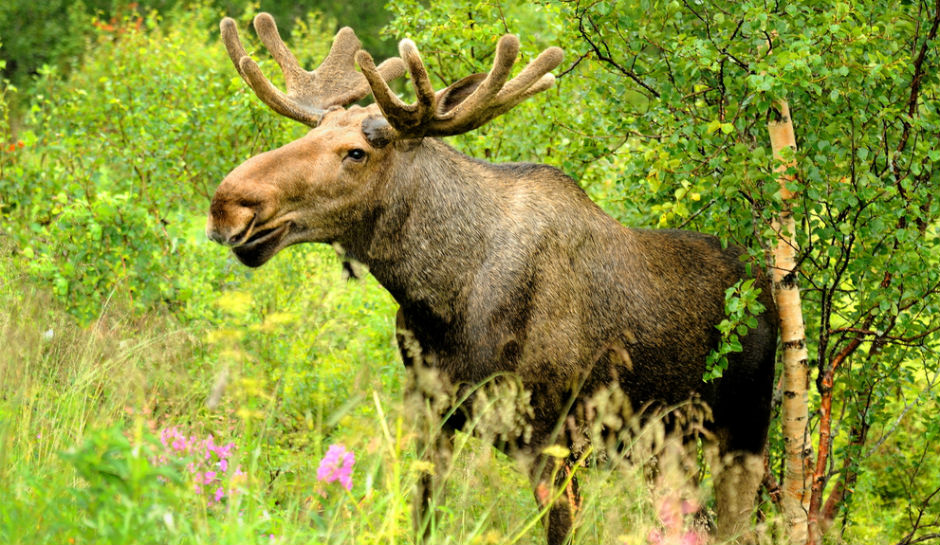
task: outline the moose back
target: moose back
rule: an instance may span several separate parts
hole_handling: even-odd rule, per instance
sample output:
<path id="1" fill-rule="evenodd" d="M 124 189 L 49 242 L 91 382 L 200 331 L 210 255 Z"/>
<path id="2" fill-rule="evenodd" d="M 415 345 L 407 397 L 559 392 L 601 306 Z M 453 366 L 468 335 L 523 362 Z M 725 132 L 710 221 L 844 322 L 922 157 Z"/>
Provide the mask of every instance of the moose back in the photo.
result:
<path id="1" fill-rule="evenodd" d="M 558 424 L 583 412 L 583 404 L 600 390 L 620 389 L 634 408 L 674 405 L 695 398 L 710 406 L 707 439 L 718 447 L 718 463 L 714 465 L 719 538 L 734 537 L 747 528 L 762 473 L 761 457 L 769 423 L 777 329 L 771 291 L 763 274 L 756 279 L 765 309 L 720 379 L 703 383 L 706 357 L 718 344 L 726 289 L 747 276 L 739 248 L 723 248 L 716 238 L 691 231 L 627 229 L 596 206 L 572 179 L 553 167 L 533 164 L 492 164 L 460 154 L 437 138 L 471 131 L 553 84 L 552 70 L 563 60 L 560 48 L 547 49 L 509 80 L 520 44 L 513 35 L 499 39 L 491 72 L 471 75 L 436 92 L 413 42 L 401 41 L 400 56 L 376 66 L 350 28 L 339 30 L 327 59 L 313 72 L 302 69 L 280 38 L 273 18 L 261 13 L 254 21 L 259 36 L 284 73 L 286 92 L 273 87 L 243 48 L 232 19 L 221 22 L 223 41 L 240 75 L 272 110 L 312 127 L 303 138 L 246 160 L 220 183 L 211 204 L 206 234 L 213 240 L 229 247 L 243 264 L 257 268 L 289 245 L 305 242 L 338 243 L 350 257 L 363 263 L 398 302 L 399 341 L 406 364 L 432 371 L 447 391 L 456 391 L 497 376 L 513 376 L 529 395 L 531 408 L 522 415 L 529 432 L 509 442 L 508 451 L 528 461 L 533 488 L 566 487 L 565 493 L 536 496 L 543 503 L 556 496 L 547 516 L 548 544 L 568 541 L 580 499 L 564 473 L 544 460 L 544 447 L 573 440 Z M 449 435 L 469 409 L 464 408 L 444 425 L 443 433 L 426 438 L 436 471 L 423 477 L 416 493 L 414 520 L 420 537 L 428 535 L 435 522 L 431 512 L 450 453 Z M 409 71 L 417 97 L 414 104 L 403 103 L 386 83 Z M 350 105 L 372 93 L 376 102 L 366 107 Z"/>

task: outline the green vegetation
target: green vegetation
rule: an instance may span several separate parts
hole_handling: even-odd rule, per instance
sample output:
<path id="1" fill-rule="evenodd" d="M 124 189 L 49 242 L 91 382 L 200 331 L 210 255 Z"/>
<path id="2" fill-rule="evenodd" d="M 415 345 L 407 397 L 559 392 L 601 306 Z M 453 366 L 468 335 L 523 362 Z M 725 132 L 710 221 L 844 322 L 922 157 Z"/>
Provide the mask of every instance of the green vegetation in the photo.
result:
<path id="1" fill-rule="evenodd" d="M 248 270 L 203 235 L 205 212 L 216 183 L 242 160 L 298 137 L 305 129 L 268 111 L 240 81 L 216 36 L 222 8 L 245 26 L 255 10 L 242 4 L 88 3 L 10 2 L 0 7 L 0 70 L 17 84 L 0 83 L 0 360 L 0 543 L 246 543 L 410 543 L 409 490 L 425 467 L 416 461 L 414 429 L 400 399 L 404 375 L 394 343 L 394 302 L 371 277 L 345 282 L 338 259 L 328 247 L 293 247 L 259 270 Z M 849 4 L 592 2 L 494 3 L 391 1 L 391 20 L 365 2 L 339 3 L 323 16 L 297 12 L 294 3 L 261 3 L 291 29 L 291 43 L 305 65 L 323 57 L 338 23 L 351 25 L 378 58 L 388 51 L 378 38 L 412 37 L 441 85 L 488 68 L 497 36 L 507 31 L 520 34 L 526 59 L 551 44 L 567 49 L 557 85 L 483 128 L 451 141 L 476 158 L 552 163 L 575 177 L 612 214 L 629 225 L 700 229 L 746 247 L 759 259 L 776 238 L 771 225 L 781 206 L 765 128 L 776 98 L 789 99 L 797 128 L 796 208 L 807 335 L 814 375 L 833 375 L 833 445 L 823 486 L 832 542 L 889 543 L 930 540 L 940 519 L 937 400 L 940 267 L 937 255 L 940 176 L 940 54 L 935 43 L 938 8 L 922 2 Z M 524 479 L 504 457 L 477 440 L 461 435 L 437 543 L 541 543 L 535 503 Z M 615 461 L 582 476 L 585 505 L 579 543 L 645 543 L 684 532 L 686 526 L 660 528 L 677 497 L 710 501 L 682 487 L 674 495 L 647 492 L 641 470 Z M 161 431 L 174 428 L 187 437 L 234 445 L 218 475 L 194 472 L 195 454 L 161 444 Z M 715 374 L 753 314 L 754 292 L 744 285 L 728 295 L 727 342 L 714 358 Z M 317 466 L 331 444 L 342 444 L 356 455 L 351 489 L 317 480 Z M 764 492 L 762 540 L 782 543 L 771 496 Z M 782 437 L 773 434 L 769 457 L 773 475 L 780 475 Z M 265 73 L 275 76 L 274 62 L 259 53 Z M 196 473 L 214 490 L 195 490 Z M 813 442 L 822 415 L 812 412 Z M 811 391 L 811 412 L 820 398 L 819 386 Z"/>
<path id="2" fill-rule="evenodd" d="M 267 0 L 256 2 L 241 0 L 216 0 L 204 2 L 169 0 L 144 0 L 133 2 L 125 0 L 85 0 L 78 2 L 63 0 L 44 0 L 40 2 L 25 0 L 11 0 L 0 5 L 0 41 L 5 45 L 0 51 L 1 75 L 15 84 L 29 85 L 31 78 L 51 66 L 67 71 L 81 62 L 90 40 L 94 40 L 95 30 L 118 31 L 129 23 L 136 26 L 153 11 L 165 13 L 210 7 L 217 13 L 237 16 L 246 12 L 269 11 L 281 22 L 281 31 L 285 37 L 291 37 L 295 20 L 305 18 L 311 13 L 321 13 L 335 24 L 355 24 L 362 34 L 362 41 L 369 50 L 384 56 L 394 54 L 394 42 L 381 37 L 379 30 L 388 22 L 390 15 L 381 4 L 364 0 L 350 0 L 342 2 L 316 1 L 300 3 L 282 0 Z M 216 33 L 217 19 L 213 17 L 198 20 L 199 28 Z"/>

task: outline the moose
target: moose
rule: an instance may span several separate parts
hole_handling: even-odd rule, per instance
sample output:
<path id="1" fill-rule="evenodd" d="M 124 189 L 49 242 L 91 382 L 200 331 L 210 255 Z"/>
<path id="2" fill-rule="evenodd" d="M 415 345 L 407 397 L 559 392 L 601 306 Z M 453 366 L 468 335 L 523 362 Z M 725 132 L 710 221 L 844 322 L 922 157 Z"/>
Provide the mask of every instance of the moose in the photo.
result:
<path id="1" fill-rule="evenodd" d="M 258 97 L 274 111 L 312 127 L 304 137 L 246 160 L 222 180 L 211 202 L 206 232 L 209 238 L 230 248 L 243 265 L 259 267 L 287 246 L 304 242 L 331 243 L 364 266 L 398 301 L 397 336 L 405 366 L 432 371 L 447 392 L 463 392 L 496 376 L 512 376 L 529 394 L 530 410 L 519 412 L 528 430 L 499 447 L 526 460 L 536 498 L 546 512 L 547 542 L 552 545 L 570 542 L 580 497 L 570 469 L 574 456 L 560 472 L 544 450 L 554 444 L 574 446 L 573 436 L 561 422 L 584 417 L 586 400 L 606 389 L 618 389 L 637 412 L 653 404 L 671 406 L 696 398 L 711 410 L 702 438 L 717 451 L 719 463 L 713 465 L 718 539 L 733 539 L 747 531 L 763 471 L 762 456 L 769 426 L 777 335 L 776 313 L 766 274 L 752 274 L 741 249 L 695 231 L 627 229 L 597 206 L 573 179 L 554 167 L 524 163 L 492 164 L 460 153 L 439 139 L 476 129 L 551 85 L 564 53 L 558 47 L 547 48 L 510 80 L 519 49 L 518 38 L 506 34 L 497 43 L 491 72 L 470 75 L 437 92 L 413 41 L 400 41 L 400 56 L 376 65 L 349 27 L 339 30 L 326 59 L 313 71 L 304 70 L 280 37 L 273 17 L 263 12 L 253 19 L 257 34 L 283 71 L 286 93 L 271 83 L 243 47 L 233 19 L 221 20 L 222 40 L 237 70 Z M 434 522 L 433 509 L 450 456 L 452 433 L 465 425 L 473 408 L 456 393 L 443 404 L 429 402 L 434 395 L 414 380 L 410 386 L 444 420 L 426 448 L 436 470 L 423 476 L 415 493 L 414 519 L 420 541 Z M 726 289 L 746 278 L 753 278 L 765 308 L 718 380 L 703 381 L 707 357 L 722 341 L 716 326 L 724 317 Z M 404 103 L 387 83 L 409 72 L 417 102 Z M 375 102 L 367 106 L 354 105 L 371 93 Z"/>

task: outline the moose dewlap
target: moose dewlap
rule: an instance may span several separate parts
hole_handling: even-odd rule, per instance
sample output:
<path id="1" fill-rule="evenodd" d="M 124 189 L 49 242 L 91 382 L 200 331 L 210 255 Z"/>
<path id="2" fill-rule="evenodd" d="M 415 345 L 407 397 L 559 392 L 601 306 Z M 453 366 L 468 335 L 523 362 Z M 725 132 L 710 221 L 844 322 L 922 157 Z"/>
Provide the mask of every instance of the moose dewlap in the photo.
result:
<path id="1" fill-rule="evenodd" d="M 274 87 L 243 49 L 233 19 L 221 21 L 223 41 L 240 75 L 272 110 L 312 127 L 303 138 L 246 160 L 221 182 L 211 204 L 206 234 L 230 248 L 244 265 L 259 267 L 284 247 L 303 242 L 335 243 L 364 265 L 398 302 L 398 339 L 405 365 L 416 372 L 410 390 L 441 418 L 459 395 L 497 375 L 516 385 L 527 401 L 513 416 L 522 423 L 497 445 L 526 462 L 538 501 L 554 499 L 547 518 L 548 544 L 567 542 L 580 500 L 565 471 L 556 471 L 543 452 L 550 445 L 568 443 L 574 461 L 584 442 L 577 430 L 589 427 L 590 400 L 601 392 L 618 391 L 633 410 L 701 400 L 713 415 L 704 425 L 703 439 L 717 447 L 715 475 L 719 538 L 738 536 L 747 527 L 761 475 L 760 459 L 769 423 L 777 328 L 769 286 L 763 274 L 756 279 L 765 311 L 742 342 L 743 351 L 732 355 L 722 378 L 703 383 L 706 357 L 718 345 L 725 290 L 746 276 L 740 248 L 723 248 L 716 238 L 690 231 L 628 229 L 599 209 L 571 178 L 553 167 L 530 164 L 492 164 L 463 155 L 436 138 L 471 131 L 553 84 L 552 70 L 563 60 L 560 48 L 548 48 L 510 80 L 519 45 L 514 35 L 500 38 L 491 72 L 472 75 L 436 92 L 415 46 L 409 39 L 400 43 L 400 55 L 376 67 L 350 28 L 340 30 L 326 59 L 312 73 L 302 69 L 280 38 L 272 16 L 261 13 L 253 21 L 259 36 L 284 73 L 286 92 Z M 450 435 L 473 415 L 472 397 L 425 439 L 437 471 L 424 477 L 416 494 L 414 519 L 419 539 L 436 523 L 428 512 L 450 454 Z M 408 71 L 418 100 L 404 104 L 386 83 Z M 372 93 L 376 102 L 366 107 L 350 105 Z M 565 488 L 565 493 L 544 494 L 546 487 Z M 430 375 L 441 389 L 426 387 Z"/>

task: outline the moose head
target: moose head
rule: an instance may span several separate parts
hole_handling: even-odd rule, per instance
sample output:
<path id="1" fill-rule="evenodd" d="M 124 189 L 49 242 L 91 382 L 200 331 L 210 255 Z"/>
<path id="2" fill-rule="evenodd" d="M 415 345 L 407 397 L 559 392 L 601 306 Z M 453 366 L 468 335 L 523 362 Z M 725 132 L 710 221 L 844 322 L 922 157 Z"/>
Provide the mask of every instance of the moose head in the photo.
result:
<path id="1" fill-rule="evenodd" d="M 547 49 L 514 78 L 506 82 L 520 49 L 517 37 L 506 34 L 498 42 L 493 69 L 487 74 L 473 74 L 436 93 L 414 42 L 406 39 L 399 44 L 401 58 L 388 59 L 376 68 L 371 56 L 360 48 L 360 42 L 348 26 L 338 32 L 326 60 L 314 71 L 303 70 L 282 40 L 272 17 L 264 12 L 254 19 L 255 30 L 283 71 L 287 93 L 273 86 L 241 44 L 234 20 L 226 17 L 221 24 L 223 42 L 240 75 L 266 104 L 280 114 L 313 127 L 304 137 L 277 149 L 253 157 L 231 172 L 219 186 L 211 205 L 206 234 L 213 240 L 230 247 L 244 265 L 259 267 L 286 246 L 303 242 L 335 242 L 371 213 L 395 163 L 400 161 L 401 150 L 413 152 L 412 143 L 426 137 L 456 135 L 475 129 L 553 84 L 554 78 L 549 72 L 561 62 L 563 54 L 559 47 Z M 402 103 L 386 82 L 402 75 L 407 67 L 414 85 L 417 101 L 413 104 Z M 367 107 L 349 106 L 372 92 L 376 102 Z M 358 63 L 362 72 L 355 71 L 354 63 Z"/>

